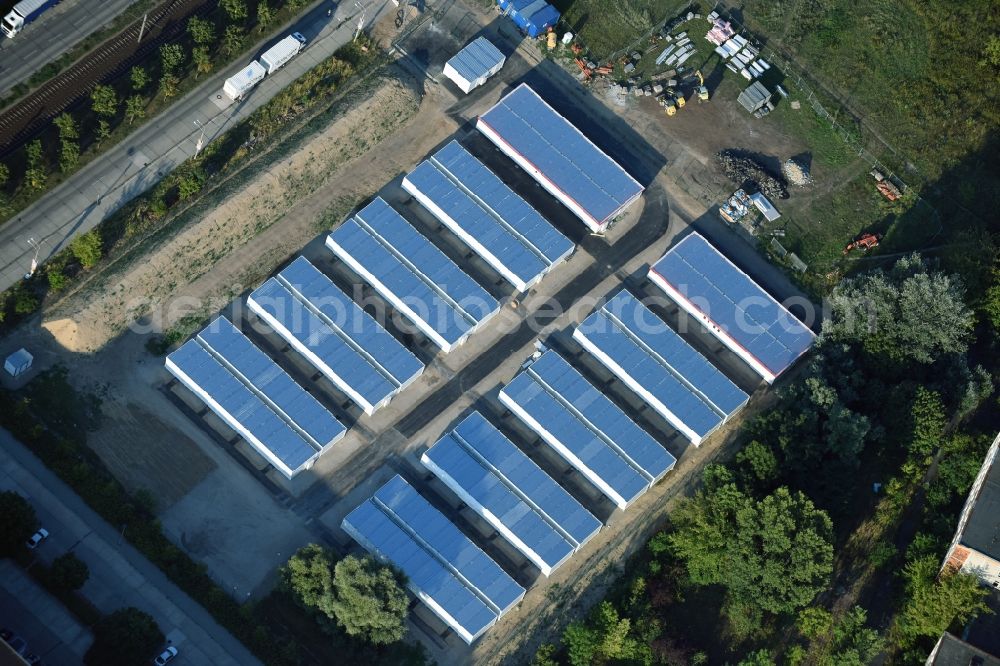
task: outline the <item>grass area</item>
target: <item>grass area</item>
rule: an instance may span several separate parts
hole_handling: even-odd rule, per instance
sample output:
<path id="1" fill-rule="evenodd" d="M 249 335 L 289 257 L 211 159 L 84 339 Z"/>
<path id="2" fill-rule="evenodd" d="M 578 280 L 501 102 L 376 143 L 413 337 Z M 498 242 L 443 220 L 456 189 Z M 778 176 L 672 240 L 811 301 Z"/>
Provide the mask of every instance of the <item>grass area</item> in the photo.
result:
<path id="1" fill-rule="evenodd" d="M 616 52 L 630 46 L 650 31 L 692 4 L 687 0 L 622 0 L 612 3 L 605 0 L 557 0 L 553 3 L 562 13 L 562 22 L 590 51 L 593 57 L 603 59 Z"/>

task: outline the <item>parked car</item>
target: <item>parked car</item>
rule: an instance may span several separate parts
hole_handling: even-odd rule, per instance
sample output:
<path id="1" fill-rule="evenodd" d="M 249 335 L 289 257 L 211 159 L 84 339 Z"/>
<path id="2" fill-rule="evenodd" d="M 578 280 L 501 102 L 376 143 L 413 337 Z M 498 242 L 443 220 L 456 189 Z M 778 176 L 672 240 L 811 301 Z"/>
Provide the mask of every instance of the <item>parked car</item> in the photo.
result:
<path id="1" fill-rule="evenodd" d="M 40 528 L 37 532 L 30 537 L 25 543 L 28 548 L 33 550 L 39 546 L 49 536 L 49 532 L 44 528 Z"/>
<path id="2" fill-rule="evenodd" d="M 169 646 L 159 655 L 155 658 L 154 663 L 157 666 L 164 666 L 178 656 L 178 649 L 173 646 Z"/>

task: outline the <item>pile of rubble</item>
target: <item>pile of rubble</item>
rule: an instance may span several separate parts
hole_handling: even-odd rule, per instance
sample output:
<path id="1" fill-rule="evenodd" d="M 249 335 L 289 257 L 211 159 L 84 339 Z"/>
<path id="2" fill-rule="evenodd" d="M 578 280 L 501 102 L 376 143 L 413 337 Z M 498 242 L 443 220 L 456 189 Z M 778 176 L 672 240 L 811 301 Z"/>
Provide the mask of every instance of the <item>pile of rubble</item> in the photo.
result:
<path id="1" fill-rule="evenodd" d="M 787 199 L 789 195 L 783 182 L 769 174 L 762 166 L 752 159 L 741 156 L 733 151 L 722 151 L 716 155 L 724 174 L 730 179 L 741 186 L 752 185 L 767 197 L 771 199 Z"/>
<path id="2" fill-rule="evenodd" d="M 795 186 L 803 187 L 812 183 L 812 177 L 807 167 L 791 159 L 789 159 L 782 164 L 782 172 L 787 182 Z"/>

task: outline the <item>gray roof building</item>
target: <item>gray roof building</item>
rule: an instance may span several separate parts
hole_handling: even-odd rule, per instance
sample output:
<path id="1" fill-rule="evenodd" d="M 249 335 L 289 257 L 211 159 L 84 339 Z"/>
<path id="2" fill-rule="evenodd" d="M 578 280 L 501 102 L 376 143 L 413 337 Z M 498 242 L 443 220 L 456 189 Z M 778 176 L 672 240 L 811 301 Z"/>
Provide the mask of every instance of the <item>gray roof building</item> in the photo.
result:
<path id="1" fill-rule="evenodd" d="M 1000 659 L 972 645 L 945 631 L 926 661 L 926 666 L 969 666 L 973 664 L 980 666 L 1000 666 Z"/>
<path id="2" fill-rule="evenodd" d="M 988 451 L 983 465 L 974 483 L 960 517 L 956 533 L 944 562 L 944 567 L 976 575 L 986 585 L 1000 589 L 1000 467 L 997 463 L 997 453 L 1000 446 L 1000 434 L 997 435 Z"/>

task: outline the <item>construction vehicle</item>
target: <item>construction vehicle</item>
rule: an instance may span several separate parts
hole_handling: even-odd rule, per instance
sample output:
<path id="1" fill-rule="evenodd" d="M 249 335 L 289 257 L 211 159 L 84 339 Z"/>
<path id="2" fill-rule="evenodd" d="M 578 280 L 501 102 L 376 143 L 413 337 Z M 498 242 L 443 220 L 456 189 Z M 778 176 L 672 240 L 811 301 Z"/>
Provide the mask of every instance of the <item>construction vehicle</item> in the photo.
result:
<path id="1" fill-rule="evenodd" d="M 551 26 L 549 26 L 547 34 L 547 49 L 550 51 L 556 49 L 556 34 Z"/>
<path id="2" fill-rule="evenodd" d="M 664 108 L 666 115 L 673 116 L 677 113 L 677 108 L 674 102 L 673 97 L 668 90 L 668 92 L 660 97 L 659 100 L 660 105 Z"/>
<path id="3" fill-rule="evenodd" d="M 699 85 L 695 88 L 699 102 L 709 101 L 709 93 L 707 88 L 704 84 L 704 79 L 700 70 L 696 70 L 694 74 L 697 77 Z"/>
<path id="4" fill-rule="evenodd" d="M 575 58 L 575 62 L 582 72 L 585 80 L 589 80 L 593 74 L 593 70 L 589 67 L 585 61 L 580 58 Z"/>
<path id="5" fill-rule="evenodd" d="M 902 195 L 901 191 L 877 169 L 872 169 L 870 174 L 876 181 L 876 188 L 890 201 L 897 201 Z"/>
<path id="6" fill-rule="evenodd" d="M 674 90 L 673 92 L 674 100 L 676 104 L 678 109 L 684 107 L 686 103 L 683 92 L 679 90 Z"/>
<path id="7" fill-rule="evenodd" d="M 865 232 L 855 237 L 852 242 L 845 246 L 843 253 L 845 255 L 849 254 L 852 250 L 859 249 L 865 252 L 878 246 L 883 236 L 879 233 L 875 233 Z"/>

